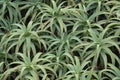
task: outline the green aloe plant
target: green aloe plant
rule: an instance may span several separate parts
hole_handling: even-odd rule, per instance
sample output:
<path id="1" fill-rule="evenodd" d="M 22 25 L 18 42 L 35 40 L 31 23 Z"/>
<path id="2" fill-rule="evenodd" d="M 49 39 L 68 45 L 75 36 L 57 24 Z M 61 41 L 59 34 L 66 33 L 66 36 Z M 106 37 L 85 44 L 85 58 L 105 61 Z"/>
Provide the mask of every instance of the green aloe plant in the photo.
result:
<path id="1" fill-rule="evenodd" d="M 66 11 L 70 11 L 71 9 L 70 10 L 68 5 L 68 7 L 63 7 L 64 2 L 63 2 L 57 6 L 57 3 L 53 0 L 51 0 L 52 5 L 51 3 L 52 6 L 46 5 L 48 4 L 43 4 L 43 7 L 41 8 L 42 10 L 41 14 L 42 12 L 42 17 L 40 14 L 41 18 L 42 19 L 40 19 L 42 24 L 44 24 L 40 26 L 42 27 L 40 28 L 49 29 L 54 33 L 56 29 L 59 33 L 57 34 L 61 33 L 66 32 L 67 28 L 68 25 L 72 23 L 71 22 L 70 20 L 72 20 L 68 17 L 67 16 L 71 15 L 66 13 L 69 13 Z M 64 23 L 67 22 L 67 24 Z M 68 20 L 70 21 L 67 21 Z"/>
<path id="2" fill-rule="evenodd" d="M 6 16 L 7 15 L 5 14 L 9 14 L 10 20 L 11 18 L 11 21 L 15 19 L 13 18 L 21 18 L 20 12 L 18 6 L 18 4 L 14 2 L 11 1 L 13 0 L 1 0 L 0 2 L 0 6 L 2 6 L 0 10 L 0 13 L 3 19 L 4 15 L 5 16 L 8 17 L 8 15 Z M 15 12 L 15 13 L 14 14 L 14 12 Z"/>
<path id="3" fill-rule="evenodd" d="M 106 15 L 110 14 L 106 11 L 102 11 L 98 8 L 93 12 L 94 13 L 88 14 L 91 12 L 88 12 L 92 10 L 90 7 L 90 5 L 93 5 L 91 3 L 87 5 L 87 6 L 81 3 L 80 3 L 76 6 L 76 8 L 77 6 L 76 11 L 74 11 L 72 15 L 76 18 L 73 18 L 75 22 L 74 26 L 73 27 L 73 31 L 80 31 L 85 34 L 87 34 L 87 30 L 91 28 L 98 29 L 102 30 L 104 28 L 100 25 L 103 24 L 103 21 L 106 22 L 103 20 L 104 21 L 100 20 L 102 21 L 99 21 L 98 17 L 101 17 L 101 15 Z M 97 7 L 101 7 L 98 5 L 97 5 Z"/>
<path id="4" fill-rule="evenodd" d="M 88 69 L 89 71 L 89 67 L 85 69 L 83 68 L 89 65 L 90 63 L 90 61 L 81 62 L 81 64 L 79 58 L 75 56 L 76 57 L 72 58 L 73 60 L 72 61 L 74 62 L 67 64 L 66 65 L 68 69 L 68 70 L 65 74 L 61 79 L 64 80 L 83 80 L 81 79 L 86 80 L 85 78 L 87 71 Z"/>
<path id="5" fill-rule="evenodd" d="M 66 48 L 70 50 L 72 48 L 76 45 L 80 43 L 81 43 L 81 41 L 77 35 L 80 33 L 76 31 L 77 32 L 66 33 L 62 33 L 62 35 L 58 36 L 50 36 L 48 43 L 50 44 L 48 48 L 48 49 L 52 50 L 50 49 L 55 49 L 56 51 L 56 49 L 60 51 L 63 50 L 63 52 Z M 76 43 L 76 44 L 75 45 L 75 43 Z M 54 48 L 54 46 L 55 46 L 55 47 Z M 69 52 L 70 52 L 70 51 L 69 50 Z"/>
<path id="6" fill-rule="evenodd" d="M 94 60 L 93 65 L 97 64 L 95 65 L 97 65 L 98 61 L 99 58 L 101 62 L 105 62 L 100 64 L 104 64 L 105 68 L 107 67 L 108 57 L 107 57 L 109 54 L 111 61 L 109 61 L 113 63 L 111 64 L 115 64 L 116 59 L 119 64 L 119 59 L 115 54 L 110 48 L 110 47 L 115 46 L 118 50 L 119 52 L 119 48 L 120 49 L 118 44 L 116 44 L 118 43 L 113 40 L 118 37 L 116 36 L 112 36 L 108 37 L 106 36 L 107 34 L 108 28 L 106 28 L 100 33 L 99 34 L 96 30 L 96 34 L 92 29 L 89 29 L 89 32 L 91 37 L 86 37 L 86 39 L 90 40 L 90 44 L 86 46 L 84 51 L 83 54 L 84 54 L 88 51 L 90 51 L 88 49 L 92 48 L 93 50 L 92 54 L 88 55 L 91 56 L 89 55 L 94 55 L 94 59 L 93 62 Z"/>
<path id="7" fill-rule="evenodd" d="M 6 78 L 9 77 L 11 73 L 16 72 L 20 73 L 16 76 L 15 80 L 24 79 L 30 79 L 30 80 L 32 79 L 39 80 L 39 76 L 40 77 L 44 80 L 44 79 L 48 79 L 49 77 L 48 78 L 48 73 L 53 73 L 51 74 L 56 75 L 53 69 L 50 67 L 52 64 L 50 60 L 48 60 L 50 57 L 43 58 L 41 57 L 42 53 L 37 53 L 33 58 L 32 60 L 30 57 L 31 56 L 26 56 L 25 54 L 21 53 L 17 53 L 18 56 L 18 60 L 11 63 L 10 65 L 17 65 L 14 67 L 12 67 L 5 71 L 3 74 L 1 79 L 4 80 L 8 79 Z M 19 58 L 20 56 L 20 60 Z"/>
<path id="8" fill-rule="evenodd" d="M 30 1 L 26 1 L 28 2 L 24 1 L 20 2 L 17 4 L 22 7 L 20 7 L 19 7 L 21 12 L 22 18 L 25 23 L 30 22 L 28 21 L 33 20 L 37 22 L 38 19 L 36 18 L 40 18 L 36 16 L 40 14 L 37 13 L 42 11 L 38 10 L 41 9 L 42 3 L 40 0 L 33 0 L 35 1 L 31 0 Z M 23 6 L 21 6 L 21 5 L 22 5 Z"/>
<path id="9" fill-rule="evenodd" d="M 33 21 L 30 21 L 26 27 L 25 24 L 12 24 L 19 28 L 15 29 L 13 29 L 10 33 L 9 35 L 6 35 L 3 37 L 1 42 L 3 43 L 3 46 L 7 46 L 6 48 L 7 52 L 13 48 L 15 45 L 16 47 L 15 52 L 18 52 L 20 49 L 22 45 L 23 50 L 21 51 L 26 52 L 30 53 L 31 49 L 33 53 L 36 53 L 36 44 L 39 44 L 37 47 L 40 49 L 44 47 L 45 49 L 46 47 L 46 45 L 44 41 L 40 35 L 38 35 L 42 32 L 46 32 L 42 30 L 38 30 L 37 28 L 39 24 L 40 23 L 33 23 Z M 14 41 L 14 43 L 10 43 L 12 42 Z"/>
<path id="10" fill-rule="evenodd" d="M 56 50 L 58 51 L 51 51 L 45 54 L 47 55 L 52 58 L 51 59 L 51 60 L 53 64 L 52 68 L 53 68 L 57 75 L 57 79 L 58 79 L 64 75 L 65 75 L 65 74 L 67 70 L 67 66 L 65 65 L 74 59 L 71 58 L 73 58 L 71 54 L 66 51 L 67 52 Z"/>
<path id="11" fill-rule="evenodd" d="M 0 3 L 0 7 L 1 5 L 0 10 L 0 15 L 1 13 L 0 18 L 0 31 L 4 36 L 4 34 L 8 34 L 12 29 L 16 29 L 16 27 L 11 24 L 20 22 L 21 16 L 18 5 L 16 2 L 12 2 L 12 0 L 1 0 Z"/>

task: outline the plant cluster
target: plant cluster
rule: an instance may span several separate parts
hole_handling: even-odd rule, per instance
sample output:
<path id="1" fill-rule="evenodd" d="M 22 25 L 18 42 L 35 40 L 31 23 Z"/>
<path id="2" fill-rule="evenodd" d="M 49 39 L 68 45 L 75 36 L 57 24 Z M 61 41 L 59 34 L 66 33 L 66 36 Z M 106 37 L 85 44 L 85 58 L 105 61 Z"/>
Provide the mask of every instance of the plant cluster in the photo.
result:
<path id="1" fill-rule="evenodd" d="M 0 80 L 120 80 L 120 0 L 0 0 Z"/>

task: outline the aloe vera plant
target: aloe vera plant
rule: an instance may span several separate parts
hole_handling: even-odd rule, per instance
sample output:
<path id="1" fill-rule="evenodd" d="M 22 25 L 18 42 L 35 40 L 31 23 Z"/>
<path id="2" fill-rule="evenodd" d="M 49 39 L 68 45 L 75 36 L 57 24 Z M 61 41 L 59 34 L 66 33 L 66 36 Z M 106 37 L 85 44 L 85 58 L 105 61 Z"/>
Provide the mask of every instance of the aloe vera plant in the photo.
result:
<path id="1" fill-rule="evenodd" d="M 43 58 L 41 58 L 42 53 L 37 53 L 33 58 L 32 60 L 30 57 L 31 56 L 27 56 L 24 54 L 20 53 L 16 54 L 22 58 L 17 61 L 11 63 L 10 65 L 18 65 L 14 67 L 9 69 L 6 71 L 5 72 L 2 76 L 2 79 L 4 80 L 8 79 L 6 78 L 10 76 L 9 75 L 13 72 L 19 72 L 19 75 L 16 76 L 15 80 L 24 79 L 28 79 L 33 78 L 31 79 L 39 80 L 39 76 L 44 79 L 48 79 L 48 77 L 47 77 L 50 70 L 54 75 L 56 75 L 52 68 L 48 67 L 52 65 L 51 61 L 47 59 L 50 59 L 48 58 L 47 57 L 47 56 Z"/>

